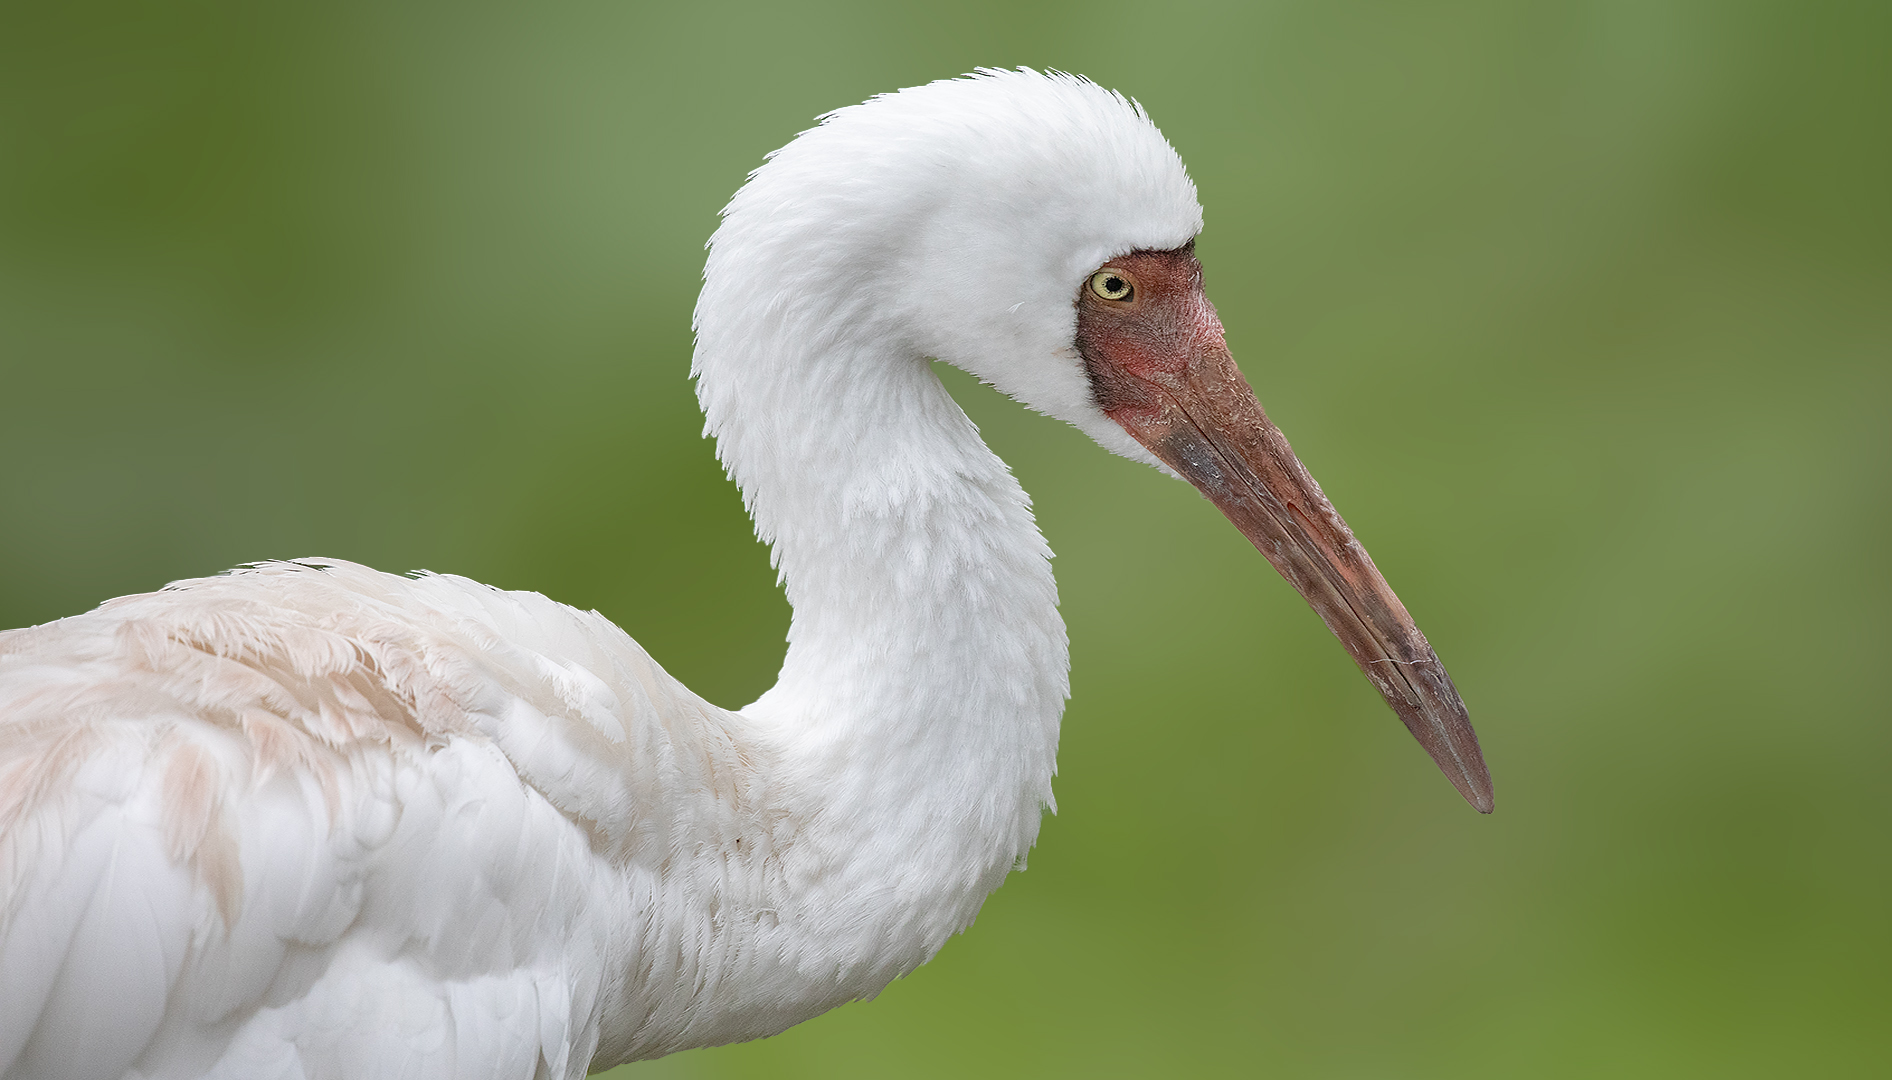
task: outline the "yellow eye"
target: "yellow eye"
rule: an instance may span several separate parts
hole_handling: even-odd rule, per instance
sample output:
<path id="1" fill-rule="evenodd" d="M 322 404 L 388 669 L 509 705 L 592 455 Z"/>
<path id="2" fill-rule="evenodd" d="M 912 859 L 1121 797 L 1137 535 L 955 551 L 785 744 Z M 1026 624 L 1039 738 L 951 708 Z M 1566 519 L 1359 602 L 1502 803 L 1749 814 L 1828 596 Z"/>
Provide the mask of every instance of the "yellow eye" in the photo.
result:
<path id="1" fill-rule="evenodd" d="M 1089 280 L 1089 286 L 1092 292 L 1101 299 L 1112 301 L 1128 301 L 1133 295 L 1134 290 L 1130 280 L 1117 271 L 1105 269 L 1094 273 Z"/>

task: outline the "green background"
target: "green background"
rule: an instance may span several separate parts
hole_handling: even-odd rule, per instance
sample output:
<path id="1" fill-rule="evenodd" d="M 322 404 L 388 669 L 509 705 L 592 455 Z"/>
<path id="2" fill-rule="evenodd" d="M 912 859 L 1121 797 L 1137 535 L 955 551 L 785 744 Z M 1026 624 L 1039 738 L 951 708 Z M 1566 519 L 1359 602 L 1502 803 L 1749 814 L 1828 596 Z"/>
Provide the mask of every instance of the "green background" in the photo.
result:
<path id="1" fill-rule="evenodd" d="M 744 173 L 824 110 L 981 65 L 1063 67 L 1140 97 L 1190 165 L 1207 212 L 1200 251 L 1237 360 L 1444 657 L 1470 705 L 1498 786 L 1494 817 L 1464 806 L 1301 601 L 1201 498 L 950 372 L 948 382 L 1034 495 L 1054 550 L 1075 663 L 1057 796 L 1032 862 L 934 962 L 882 994 L 755 1045 L 687 1053 L 627 1072 L 648 1077 L 1061 1076 L 1521 1077 L 1882 1075 L 1892 1051 L 1886 542 L 1892 450 L 1892 5 L 1728 2 L 1135 4 L 394 5 L 8 4 L 0 18 L 0 625 L 23 625 L 253 559 L 315 555 L 464 574 L 604 611 L 711 701 L 740 706 L 772 681 L 788 610 L 705 441 L 685 374 L 702 243 Z"/>

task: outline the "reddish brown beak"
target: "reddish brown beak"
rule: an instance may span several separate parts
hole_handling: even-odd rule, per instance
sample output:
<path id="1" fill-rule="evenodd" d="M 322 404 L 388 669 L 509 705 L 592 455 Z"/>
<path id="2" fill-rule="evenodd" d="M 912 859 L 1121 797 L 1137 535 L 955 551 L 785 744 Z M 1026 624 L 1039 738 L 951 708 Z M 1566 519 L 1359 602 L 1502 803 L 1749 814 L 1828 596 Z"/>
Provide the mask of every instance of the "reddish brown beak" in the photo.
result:
<path id="1" fill-rule="evenodd" d="M 1135 281 L 1138 295 L 1128 304 L 1105 303 L 1087 292 L 1080 295 L 1079 341 L 1100 406 L 1131 435 L 1208 497 L 1311 605 L 1468 803 L 1484 814 L 1493 810 L 1493 785 L 1464 705 L 1445 669 L 1405 608 L 1262 408 L 1226 348 L 1221 326 L 1200 289 L 1200 267 L 1188 249 L 1171 252 L 1140 252 L 1109 263 Z"/>

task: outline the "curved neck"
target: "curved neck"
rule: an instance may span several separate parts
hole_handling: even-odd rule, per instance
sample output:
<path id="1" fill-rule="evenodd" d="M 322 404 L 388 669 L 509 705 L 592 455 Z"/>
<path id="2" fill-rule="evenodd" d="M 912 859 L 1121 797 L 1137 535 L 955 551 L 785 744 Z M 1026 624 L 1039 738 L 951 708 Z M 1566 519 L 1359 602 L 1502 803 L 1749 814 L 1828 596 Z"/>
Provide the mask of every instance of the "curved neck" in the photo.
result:
<path id="1" fill-rule="evenodd" d="M 1031 516 L 1028 498 L 920 356 L 869 338 L 817 342 L 789 332 L 750 338 L 743 354 L 717 354 L 727 330 L 714 310 L 699 309 L 698 388 L 719 453 L 768 543 L 793 609 L 788 652 L 777 685 L 742 713 L 781 757 L 765 801 L 794 834 L 776 845 L 791 860 L 781 880 L 798 883 L 772 903 L 851 930 L 846 941 L 803 942 L 801 947 L 838 954 L 812 957 L 857 996 L 924 962 L 975 915 L 980 903 L 1029 849 L 1051 796 L 1059 718 L 1068 689 L 1068 649 L 1045 544 Z"/>

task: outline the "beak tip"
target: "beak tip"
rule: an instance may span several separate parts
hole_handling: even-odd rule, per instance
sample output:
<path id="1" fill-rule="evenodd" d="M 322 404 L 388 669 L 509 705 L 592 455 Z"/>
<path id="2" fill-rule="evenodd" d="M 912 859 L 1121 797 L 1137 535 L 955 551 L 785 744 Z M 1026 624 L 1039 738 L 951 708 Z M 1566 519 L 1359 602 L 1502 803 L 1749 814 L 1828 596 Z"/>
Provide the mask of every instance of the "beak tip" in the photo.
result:
<path id="1" fill-rule="evenodd" d="M 1444 776 L 1470 805 L 1481 814 L 1491 814 L 1494 807 L 1494 792 L 1492 778 L 1463 702 L 1439 666 L 1440 682 L 1423 681 L 1419 685 L 1428 700 L 1420 704 L 1388 695 L 1388 701 Z"/>
<path id="2" fill-rule="evenodd" d="M 1492 781 L 1482 759 L 1482 754 L 1474 758 L 1476 768 L 1456 779 L 1454 785 L 1466 801 L 1480 814 L 1492 814 L 1494 807 L 1494 795 Z"/>

